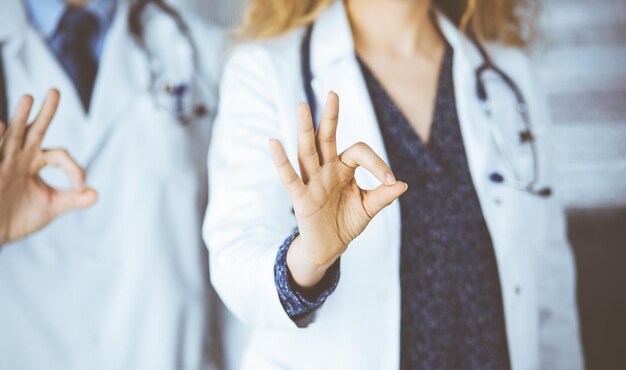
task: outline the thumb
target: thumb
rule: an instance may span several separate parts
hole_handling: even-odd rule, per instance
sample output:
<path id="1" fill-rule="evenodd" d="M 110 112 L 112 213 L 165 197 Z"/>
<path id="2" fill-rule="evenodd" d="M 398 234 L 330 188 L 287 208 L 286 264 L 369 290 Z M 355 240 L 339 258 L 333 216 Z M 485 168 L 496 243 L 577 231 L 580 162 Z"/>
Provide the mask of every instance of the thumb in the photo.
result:
<path id="1" fill-rule="evenodd" d="M 384 184 L 373 190 L 364 190 L 363 205 L 368 215 L 372 218 L 383 209 L 392 203 L 396 199 L 402 195 L 408 188 L 407 184 L 398 180 L 394 185 L 386 185 Z"/>
<path id="2" fill-rule="evenodd" d="M 94 189 L 88 188 L 83 190 L 61 191 L 59 190 L 55 191 L 54 198 L 54 207 L 57 214 L 61 214 L 72 210 L 89 207 L 97 201 L 98 195 Z"/>

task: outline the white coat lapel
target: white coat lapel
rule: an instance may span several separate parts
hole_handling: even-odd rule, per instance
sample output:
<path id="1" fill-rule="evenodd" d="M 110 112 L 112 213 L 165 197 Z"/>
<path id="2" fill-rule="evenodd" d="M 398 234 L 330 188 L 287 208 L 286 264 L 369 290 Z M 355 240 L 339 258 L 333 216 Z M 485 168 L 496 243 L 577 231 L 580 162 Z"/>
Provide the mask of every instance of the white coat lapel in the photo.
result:
<path id="1" fill-rule="evenodd" d="M 6 43 L 4 57 L 12 63 L 6 63 L 7 73 L 14 88 L 10 89 L 9 101 L 14 104 L 18 100 L 20 95 L 31 93 L 37 98 L 45 96 L 46 91 L 53 87 L 58 88 L 62 93 L 62 110 L 69 120 L 84 120 L 85 115 L 79 98 L 70 79 L 40 34 L 26 23 L 23 29 Z"/>
<path id="2" fill-rule="evenodd" d="M 481 62 L 482 58 L 474 46 L 445 16 L 438 14 L 438 22 L 441 30 L 454 52 L 453 67 L 453 76 L 455 88 L 455 97 L 460 126 L 467 158 L 474 185 L 480 197 L 484 192 L 484 186 L 491 159 L 498 157 L 494 151 L 491 134 L 478 100 L 475 93 L 475 82 L 474 72 Z"/>
<path id="3" fill-rule="evenodd" d="M 82 164 L 84 144 L 84 131 L 82 127 L 86 117 L 72 83 L 38 32 L 28 25 L 21 34 L 15 36 L 7 43 L 3 53 L 3 57 L 5 61 L 5 71 L 8 77 L 8 99 L 10 116 L 12 116 L 18 99 L 25 94 L 32 94 L 35 99 L 35 107 L 31 113 L 31 120 L 37 113 L 40 105 L 48 90 L 52 87 L 58 88 L 62 95 L 61 102 L 54 120 L 46 135 L 43 145 L 47 147 L 60 147 L 67 148 L 78 161 Z M 54 185 L 61 186 L 66 186 L 65 177 L 56 172 L 57 176 L 53 179 L 49 177 L 45 180 Z"/>
<path id="4" fill-rule="evenodd" d="M 72 82 L 40 34 L 25 19 L 21 32 L 9 36 L 3 49 L 4 64 L 8 82 L 8 92 L 10 115 L 12 115 L 17 101 L 23 94 L 32 94 L 35 99 L 35 108 L 31 113 L 31 119 L 35 116 L 42 101 L 48 89 L 55 87 L 61 91 L 62 97 L 55 119 L 48 131 L 43 143 L 44 147 L 62 147 L 68 149 L 81 165 L 84 159 L 86 130 L 85 115 L 81 104 Z M 47 171 L 41 175 L 51 185 L 63 187 L 67 186 L 66 176 L 60 171 Z"/>
<path id="5" fill-rule="evenodd" d="M 94 88 L 90 115 L 95 122 L 100 125 L 107 125 L 114 121 L 118 121 L 121 116 L 132 106 L 133 99 L 146 92 L 149 82 L 149 64 L 146 56 L 132 37 L 128 25 L 128 5 L 126 1 L 119 1 L 114 20 L 108 32 L 99 65 L 98 74 Z"/>
<path id="6" fill-rule="evenodd" d="M 107 36 L 99 65 L 91 103 L 91 107 L 89 115 L 93 125 L 93 135 L 89 138 L 91 142 L 89 146 L 91 151 L 89 158 L 93 158 L 106 139 L 116 123 L 125 121 L 126 116 L 139 98 L 147 95 L 149 83 L 149 64 L 146 56 L 132 37 L 128 28 L 128 5 L 126 1 L 118 1 L 115 17 Z"/>
<path id="7" fill-rule="evenodd" d="M 524 199 L 521 192 L 510 187 L 495 183 L 488 178 L 493 172 L 506 173 L 506 167 L 496 145 L 489 127 L 489 119 L 485 114 L 476 93 L 476 82 L 475 71 L 484 60 L 473 43 L 467 38 L 443 15 L 439 15 L 438 19 L 441 30 L 454 51 L 454 64 L 453 68 L 457 111 L 466 154 L 473 183 L 481 205 L 485 220 L 493 240 L 499 265 L 503 266 L 504 261 L 503 257 L 514 244 L 510 242 L 524 233 L 520 228 L 523 223 L 511 223 L 510 220 L 516 220 L 519 214 L 523 214 L 520 201 Z M 490 101 L 495 113 L 507 107 L 514 107 L 495 94 L 490 94 Z"/>
<path id="8" fill-rule="evenodd" d="M 63 96 L 54 122 L 46 136 L 44 146 L 68 148 L 81 165 L 89 167 L 95 157 L 106 141 L 114 122 L 122 121 L 139 96 L 146 96 L 149 77 L 148 64 L 145 57 L 129 35 L 127 28 L 127 2 L 122 0 L 118 2 L 115 18 L 107 36 L 96 80 L 89 114 L 85 114 L 80 99 L 72 82 L 40 34 L 30 25 L 24 9 L 20 1 L 11 1 L 0 5 L 0 10 L 9 9 L 12 13 L 12 20 L 0 26 L 0 36 L 3 43 L 3 57 L 12 62 L 5 64 L 11 85 L 9 99 L 11 110 L 21 95 L 28 93 L 33 94 L 40 102 L 48 89 L 52 87 L 58 88 Z"/>

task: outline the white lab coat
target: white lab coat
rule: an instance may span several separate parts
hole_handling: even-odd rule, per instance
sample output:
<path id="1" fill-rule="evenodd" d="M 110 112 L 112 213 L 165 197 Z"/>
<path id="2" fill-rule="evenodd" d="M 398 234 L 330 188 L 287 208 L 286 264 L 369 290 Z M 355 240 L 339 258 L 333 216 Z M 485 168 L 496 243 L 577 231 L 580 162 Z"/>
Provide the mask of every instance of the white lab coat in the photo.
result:
<path id="1" fill-rule="evenodd" d="M 341 277 L 337 289 L 317 311 L 315 321 L 305 328 L 297 328 L 281 306 L 275 286 L 274 265 L 278 248 L 296 225 L 289 198 L 277 176 L 268 147 L 268 138 L 281 139 L 292 163 L 297 163 L 296 122 L 297 103 L 305 100 L 300 69 L 300 46 L 304 30 L 300 29 L 276 39 L 246 44 L 237 49 L 226 64 L 221 86 L 221 98 L 209 156 L 210 202 L 204 233 L 210 252 L 210 268 L 212 283 L 228 308 L 254 328 L 244 360 L 244 369 L 291 369 L 386 370 L 399 368 L 400 310 L 399 255 L 400 247 L 400 213 L 397 201 L 377 215 L 364 232 L 351 243 L 341 261 Z M 501 282 L 509 347 L 513 369 L 581 369 L 582 363 L 575 297 L 573 257 L 565 237 L 564 217 L 555 197 L 545 199 L 490 181 L 488 175 L 495 171 L 507 173 L 475 93 L 474 70 L 482 60 L 473 46 L 448 20 L 440 16 L 441 29 L 454 50 L 454 74 L 456 104 L 473 182 L 494 244 Z M 342 2 L 338 0 L 322 13 L 314 27 L 311 44 L 312 84 L 320 107 L 329 89 L 336 91 L 341 99 L 337 139 L 340 152 L 358 140 L 367 143 L 386 160 L 386 153 L 373 109 L 355 55 L 351 32 Z M 489 52 L 497 65 L 505 69 L 521 87 L 529 103 L 541 155 L 541 184 L 551 184 L 546 132 L 547 117 L 532 86 L 528 61 L 519 50 L 489 44 Z M 501 125 L 510 122 L 514 109 L 510 91 L 496 84 L 492 102 Z M 364 188 L 375 188 L 379 183 L 365 171 L 357 171 L 357 182 Z M 528 163 L 528 158 L 520 158 L 520 162 Z"/>
<path id="2" fill-rule="evenodd" d="M 201 239 L 201 223 L 206 202 L 206 158 L 212 115 L 183 127 L 170 114 L 158 109 L 148 91 L 150 71 L 145 53 L 129 35 L 127 23 L 128 3 L 120 0 L 103 51 L 89 115 L 85 115 L 71 82 L 39 33 L 29 24 L 20 0 L 3 0 L 0 6 L 0 40 L 4 44 L 3 57 L 8 83 L 9 104 L 12 110 L 21 94 L 32 93 L 38 107 L 50 86 L 59 88 L 62 95 L 60 107 L 44 141 L 44 147 L 64 147 L 86 169 L 87 183 L 99 191 L 99 202 L 91 208 L 64 215 L 43 230 L 25 239 L 4 247 L 0 255 L 0 370 L 162 369 L 205 369 L 211 353 L 219 350 L 219 343 L 208 342 L 209 291 L 206 250 Z M 204 101 L 213 113 L 217 103 L 216 84 L 223 38 L 220 30 L 187 17 L 192 34 L 200 48 L 201 72 L 208 88 Z M 51 184 L 62 185 L 67 182 L 59 172 L 45 171 L 42 177 Z"/>

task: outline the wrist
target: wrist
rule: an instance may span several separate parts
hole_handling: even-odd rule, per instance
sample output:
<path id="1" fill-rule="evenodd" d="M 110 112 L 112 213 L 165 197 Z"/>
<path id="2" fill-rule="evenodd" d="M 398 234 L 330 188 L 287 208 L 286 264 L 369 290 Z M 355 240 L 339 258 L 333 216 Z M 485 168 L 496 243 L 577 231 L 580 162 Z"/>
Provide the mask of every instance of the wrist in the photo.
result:
<path id="1" fill-rule="evenodd" d="M 337 258 L 335 258 L 329 261 L 316 261 L 303 254 L 302 251 L 304 250 L 301 237 L 297 236 L 290 245 L 286 258 L 287 266 L 295 283 L 300 287 L 306 289 L 313 288 L 321 281 L 329 267 L 335 262 Z"/>

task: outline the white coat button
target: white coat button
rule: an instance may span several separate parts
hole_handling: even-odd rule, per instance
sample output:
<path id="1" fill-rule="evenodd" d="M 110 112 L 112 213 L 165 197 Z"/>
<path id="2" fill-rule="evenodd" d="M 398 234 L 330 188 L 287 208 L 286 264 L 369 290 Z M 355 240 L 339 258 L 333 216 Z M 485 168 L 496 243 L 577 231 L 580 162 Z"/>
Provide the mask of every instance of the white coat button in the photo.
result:
<path id="1" fill-rule="evenodd" d="M 493 201 L 495 205 L 500 205 L 502 204 L 502 200 L 499 198 L 494 198 Z"/>
<path id="2" fill-rule="evenodd" d="M 514 289 L 515 295 L 519 296 L 520 294 L 521 296 L 521 287 L 520 285 L 516 285 Z"/>

